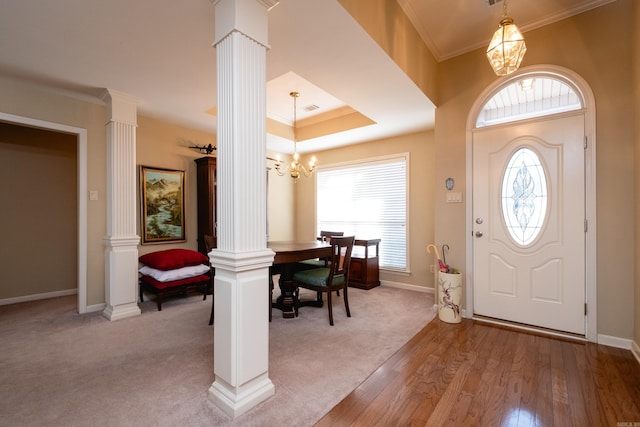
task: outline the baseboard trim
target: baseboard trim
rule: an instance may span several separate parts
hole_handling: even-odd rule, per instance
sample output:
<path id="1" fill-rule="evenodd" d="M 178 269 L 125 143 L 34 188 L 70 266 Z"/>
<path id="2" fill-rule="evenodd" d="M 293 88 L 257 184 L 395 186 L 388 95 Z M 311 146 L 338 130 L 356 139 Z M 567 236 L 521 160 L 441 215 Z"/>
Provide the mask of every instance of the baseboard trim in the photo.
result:
<path id="1" fill-rule="evenodd" d="M 102 304 L 98 304 L 87 306 L 86 309 L 86 313 L 102 311 L 105 309 L 106 305 L 106 303 L 100 303 Z"/>
<path id="2" fill-rule="evenodd" d="M 632 353 L 635 357 L 639 364 L 640 364 L 640 346 L 636 341 L 632 342 L 632 347 L 631 349 Z"/>
<path id="3" fill-rule="evenodd" d="M 79 293 L 76 287 L 72 289 L 36 294 L 22 296 L 10 298 L 0 299 L 0 306 L 39 300 L 72 295 Z"/>
<path id="4" fill-rule="evenodd" d="M 381 285 L 396 288 L 408 290 L 425 293 L 435 293 L 434 288 L 431 288 L 422 286 L 414 285 L 403 283 L 388 281 L 381 281 Z"/>
<path id="5" fill-rule="evenodd" d="M 611 336 L 600 334 L 599 333 L 597 339 L 598 344 L 600 344 L 623 349 L 630 350 L 632 349 L 632 340 Z"/>

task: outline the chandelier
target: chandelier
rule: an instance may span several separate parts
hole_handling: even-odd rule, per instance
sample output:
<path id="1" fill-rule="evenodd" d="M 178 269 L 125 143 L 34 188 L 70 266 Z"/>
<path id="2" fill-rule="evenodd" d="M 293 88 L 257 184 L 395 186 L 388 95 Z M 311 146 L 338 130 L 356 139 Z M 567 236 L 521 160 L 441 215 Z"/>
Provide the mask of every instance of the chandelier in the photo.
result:
<path id="1" fill-rule="evenodd" d="M 276 173 L 280 176 L 285 176 L 288 172 L 295 181 L 300 177 L 301 173 L 308 177 L 312 174 L 316 166 L 316 159 L 314 155 L 309 163 L 309 169 L 305 168 L 305 166 L 299 162 L 299 155 L 297 151 L 296 129 L 297 123 L 296 106 L 297 108 L 297 98 L 299 97 L 299 93 L 294 91 L 289 93 L 293 100 L 293 133 L 294 151 L 291 163 L 289 164 L 283 169 L 279 154 L 276 156 L 275 169 Z"/>
<path id="2" fill-rule="evenodd" d="M 510 74 L 518 69 L 526 51 L 526 45 L 523 37 L 521 33 L 513 22 L 513 19 L 507 16 L 507 0 L 503 0 L 503 17 L 500 22 L 498 30 L 495 32 L 486 52 L 487 57 L 496 75 L 503 76 Z"/>

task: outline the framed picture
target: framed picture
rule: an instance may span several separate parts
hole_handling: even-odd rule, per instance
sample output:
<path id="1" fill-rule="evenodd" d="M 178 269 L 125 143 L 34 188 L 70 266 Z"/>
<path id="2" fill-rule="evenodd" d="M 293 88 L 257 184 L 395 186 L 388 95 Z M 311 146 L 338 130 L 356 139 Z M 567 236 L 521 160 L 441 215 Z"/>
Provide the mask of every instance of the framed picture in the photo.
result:
<path id="1" fill-rule="evenodd" d="M 148 244 L 182 242 L 186 241 L 185 224 L 185 171 L 157 168 L 145 166 L 140 166 L 140 183 L 142 244 Z"/>

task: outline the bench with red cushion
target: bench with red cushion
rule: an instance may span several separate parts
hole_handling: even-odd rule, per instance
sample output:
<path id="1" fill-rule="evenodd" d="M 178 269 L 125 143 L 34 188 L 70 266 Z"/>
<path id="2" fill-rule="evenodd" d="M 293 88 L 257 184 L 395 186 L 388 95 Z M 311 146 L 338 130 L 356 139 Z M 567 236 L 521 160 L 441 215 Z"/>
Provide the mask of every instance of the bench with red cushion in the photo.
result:
<path id="1" fill-rule="evenodd" d="M 143 290 L 155 295 L 158 308 L 161 312 L 163 299 L 169 296 L 183 295 L 190 291 L 198 291 L 203 293 L 203 300 L 206 300 L 207 294 L 211 292 L 212 286 L 212 275 L 211 270 L 208 266 L 208 258 L 204 255 L 196 251 L 185 249 L 171 249 L 150 253 L 139 257 L 139 261 L 148 268 L 140 270 L 150 274 L 140 273 L 139 282 L 140 301 L 143 302 Z M 189 273 L 191 277 L 183 277 L 182 270 L 194 270 L 187 267 L 200 266 L 201 264 L 208 267 L 199 270 L 206 270 L 206 273 L 197 272 Z M 149 273 L 150 269 L 163 276 L 174 276 L 180 279 L 166 280 L 160 277 L 161 281 L 153 277 L 153 272 Z"/>

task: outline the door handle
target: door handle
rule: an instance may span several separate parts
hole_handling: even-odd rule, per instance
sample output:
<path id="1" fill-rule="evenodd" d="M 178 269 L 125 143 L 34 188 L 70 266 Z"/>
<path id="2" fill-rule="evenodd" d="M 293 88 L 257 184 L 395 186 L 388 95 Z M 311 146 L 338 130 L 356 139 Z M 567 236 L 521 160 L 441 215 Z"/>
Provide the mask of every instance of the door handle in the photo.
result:
<path id="1" fill-rule="evenodd" d="M 475 234 L 476 238 L 477 236 L 478 238 L 483 236 L 483 233 L 480 231 L 476 231 Z"/>

